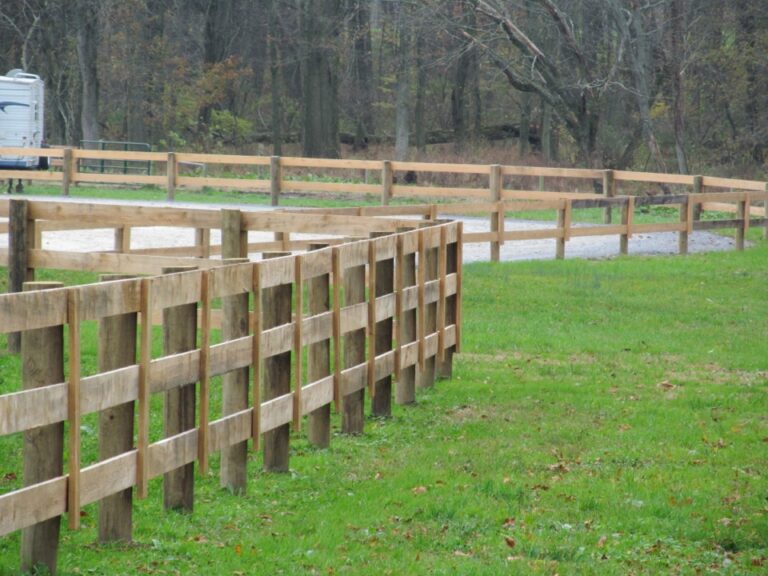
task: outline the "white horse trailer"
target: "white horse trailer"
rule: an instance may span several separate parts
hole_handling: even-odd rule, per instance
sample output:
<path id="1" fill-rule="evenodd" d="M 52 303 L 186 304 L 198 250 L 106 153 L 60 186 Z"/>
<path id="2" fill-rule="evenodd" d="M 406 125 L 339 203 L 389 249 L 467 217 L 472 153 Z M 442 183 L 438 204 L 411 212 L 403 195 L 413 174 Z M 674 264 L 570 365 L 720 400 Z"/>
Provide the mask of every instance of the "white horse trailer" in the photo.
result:
<path id="1" fill-rule="evenodd" d="M 11 71 L 5 76 L 0 76 L 0 147 L 41 148 L 44 144 L 44 83 L 39 76 L 16 69 Z M 31 169 L 46 168 L 47 157 L 24 155 L 0 155 L 0 169 Z"/>

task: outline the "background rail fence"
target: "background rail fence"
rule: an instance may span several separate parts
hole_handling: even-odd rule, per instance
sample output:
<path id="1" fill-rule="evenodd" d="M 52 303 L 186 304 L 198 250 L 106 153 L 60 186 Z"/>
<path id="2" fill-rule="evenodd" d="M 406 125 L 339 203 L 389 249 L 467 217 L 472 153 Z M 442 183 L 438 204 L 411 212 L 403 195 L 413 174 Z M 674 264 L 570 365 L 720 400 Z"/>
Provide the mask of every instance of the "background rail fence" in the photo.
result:
<path id="1" fill-rule="evenodd" d="M 172 200 L 178 187 L 195 188 L 212 187 L 270 194 L 272 205 L 278 205 L 283 193 L 377 195 L 383 207 L 398 199 L 431 198 L 446 202 L 475 202 L 464 207 L 440 208 L 442 214 L 461 214 L 460 210 L 489 212 L 490 233 L 466 235 L 465 242 L 490 242 L 491 260 L 499 260 L 499 248 L 504 242 L 530 238 L 521 232 L 503 231 L 502 209 L 527 210 L 522 201 L 531 203 L 531 210 L 549 209 L 564 212 L 548 201 L 562 199 L 578 200 L 565 209 L 566 214 L 588 204 L 582 201 L 594 200 L 592 207 L 602 207 L 604 229 L 558 226 L 558 241 L 580 235 L 619 235 L 622 249 L 633 232 L 678 231 L 681 235 L 680 252 L 687 251 L 683 235 L 696 230 L 731 228 L 737 230 L 737 240 L 749 226 L 764 226 L 768 238 L 766 182 L 696 175 L 684 175 L 608 170 L 521 166 L 454 164 L 284 157 L 92 150 L 65 149 L 33 149 L 31 153 L 50 156 L 56 168 L 46 172 L 4 171 L 4 177 L 39 180 L 61 184 L 63 195 L 68 195 L 71 185 L 93 184 L 153 185 L 167 189 L 167 199 Z M 682 214 L 690 196 L 692 208 L 689 219 L 697 223 L 691 227 L 684 223 L 639 223 L 633 211 L 638 206 L 679 205 Z M 144 162 L 151 166 L 151 174 L 95 173 L 78 171 L 79 163 L 95 161 Z M 721 219 L 719 224 L 703 223 L 704 211 L 733 214 L 733 218 Z M 0 154 L 30 154 L 30 149 L 1 148 Z"/>
<path id="2" fill-rule="evenodd" d="M 22 292 L 0 295 L 0 331 L 21 333 L 22 374 L 21 390 L 0 395 L 0 436 L 24 435 L 24 486 L 0 495 L 0 536 L 22 529 L 22 570 L 41 562 L 55 571 L 61 516 L 67 514 L 69 528 L 79 528 L 81 507 L 99 501 L 99 540 L 130 540 L 132 497 L 146 498 L 150 480 L 163 475 L 165 508 L 194 508 L 194 462 L 202 475 L 209 471 L 211 454 L 221 452 L 221 484 L 242 493 L 248 484 L 245 469 L 248 447 L 262 450 L 266 470 L 288 470 L 289 429 L 307 427 L 309 441 L 323 447 L 330 441 L 330 406 L 341 412 L 342 430 L 351 433 L 363 433 L 365 396 L 371 397 L 373 414 L 389 415 L 393 391 L 398 403 L 413 402 L 416 388 L 432 386 L 437 375 L 450 375 L 452 355 L 459 349 L 461 320 L 461 223 L 446 222 L 404 230 L 380 221 L 375 237 L 331 246 L 314 244 L 308 252 L 264 258 L 255 262 L 239 260 L 178 259 L 157 275 L 137 278 L 106 276 L 98 283 L 73 287 L 25 281 Z M 247 251 L 244 234 L 257 216 L 229 211 L 219 220 L 231 223 L 222 246 L 226 256 Z M 98 412 L 101 443 L 95 462 L 84 459 L 81 422 Z M 85 373 L 81 358 L 89 338 L 98 342 L 98 367 L 93 375 Z M 161 316 L 164 335 L 162 354 L 152 347 L 152 326 Z M 136 273 L 137 265 L 118 259 L 105 261 L 105 267 Z M 52 208 L 29 203 L 28 214 L 38 218 Z M 54 263 L 32 250 L 31 264 Z M 164 410 L 153 409 L 152 398 L 163 397 Z M 158 262 L 152 262 L 143 271 L 154 272 Z M 165 433 L 158 432 L 158 421 L 163 420 Z M 203 214 L 190 219 L 197 227 Z"/>

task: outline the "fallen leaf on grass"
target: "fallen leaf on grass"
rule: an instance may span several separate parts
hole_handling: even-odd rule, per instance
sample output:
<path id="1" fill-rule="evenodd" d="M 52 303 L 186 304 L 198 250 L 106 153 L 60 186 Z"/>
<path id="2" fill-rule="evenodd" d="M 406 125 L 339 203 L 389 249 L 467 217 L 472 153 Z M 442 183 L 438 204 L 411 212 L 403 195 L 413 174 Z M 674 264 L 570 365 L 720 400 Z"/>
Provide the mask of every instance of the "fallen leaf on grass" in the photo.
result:
<path id="1" fill-rule="evenodd" d="M 603 535 L 598 541 L 597 543 L 597 547 L 599 548 L 603 548 L 605 545 L 607 541 L 607 536 Z"/>
<path id="2" fill-rule="evenodd" d="M 656 386 L 657 388 L 665 390 L 673 390 L 677 388 L 678 388 L 678 386 L 669 382 L 669 380 L 665 380 L 661 382 L 659 382 Z"/>
<path id="3" fill-rule="evenodd" d="M 453 552 L 453 555 L 457 557 L 472 557 L 472 553 L 470 553 L 464 552 L 460 550 L 457 550 Z"/>
<path id="4" fill-rule="evenodd" d="M 411 490 L 413 494 L 422 494 L 426 493 L 428 489 L 427 488 L 426 486 L 418 486 L 416 487 L 415 487 Z"/>
<path id="5" fill-rule="evenodd" d="M 537 484 L 532 487 L 533 490 L 539 490 L 546 491 L 550 489 L 551 488 L 547 485 L 543 484 Z"/>
<path id="6" fill-rule="evenodd" d="M 522 556 L 516 555 L 518 556 L 509 556 L 505 559 L 508 561 L 517 561 L 522 560 L 525 558 Z"/>
<path id="7" fill-rule="evenodd" d="M 501 525 L 505 528 L 513 528 L 516 526 L 516 522 L 515 518 L 505 518 L 503 525 Z"/>
<path id="8" fill-rule="evenodd" d="M 570 472 L 570 468 L 562 462 L 558 462 L 558 463 L 548 466 L 548 470 L 552 472 L 565 473 Z"/>
<path id="9" fill-rule="evenodd" d="M 510 548 L 514 548 L 516 546 L 516 542 L 515 539 L 509 536 L 505 536 L 505 541 L 506 545 Z"/>
<path id="10" fill-rule="evenodd" d="M 760 557 L 755 557 L 751 559 L 751 565 L 755 567 L 762 567 L 766 565 L 766 557 L 762 556 Z"/>

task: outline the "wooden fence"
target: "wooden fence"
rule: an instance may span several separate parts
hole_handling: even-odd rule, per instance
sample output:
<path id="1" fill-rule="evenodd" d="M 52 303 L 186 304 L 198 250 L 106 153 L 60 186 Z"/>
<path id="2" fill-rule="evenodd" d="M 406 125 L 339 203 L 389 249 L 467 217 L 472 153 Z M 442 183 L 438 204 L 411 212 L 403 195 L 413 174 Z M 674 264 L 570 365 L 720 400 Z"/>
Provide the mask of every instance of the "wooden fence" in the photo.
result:
<path id="1" fill-rule="evenodd" d="M 680 252 L 687 251 L 687 235 L 696 230 L 731 228 L 737 230 L 737 245 L 741 247 L 744 232 L 751 226 L 765 226 L 768 237 L 766 182 L 704 176 L 605 170 L 518 166 L 455 164 L 198 154 L 56 149 L 37 150 L 2 148 L 0 154 L 38 154 L 50 156 L 60 164 L 62 170 L 49 172 L 3 171 L 8 178 L 38 179 L 60 184 L 66 196 L 72 184 L 89 183 L 154 185 L 166 188 L 168 199 L 172 200 L 177 187 L 216 187 L 270 193 L 272 205 L 278 205 L 282 193 L 341 193 L 379 196 L 383 206 L 398 198 L 441 198 L 439 214 L 489 213 L 490 232 L 467 234 L 464 242 L 489 242 L 491 260 L 499 260 L 499 247 L 505 242 L 524 239 L 554 238 L 558 240 L 557 255 L 564 253 L 561 244 L 573 237 L 591 235 L 619 235 L 620 252 L 626 251 L 626 244 L 633 233 L 671 231 L 680 233 Z M 519 231 L 504 230 L 504 211 L 555 210 L 560 220 L 555 230 Z M 153 166 L 154 175 L 91 172 L 79 170 L 79 164 L 101 160 L 145 162 Z M 681 216 L 677 223 L 638 223 L 634 209 L 656 205 L 678 205 Z M 586 207 L 602 207 L 605 227 L 570 227 L 573 211 Z M 699 217 L 703 211 L 734 214 L 733 218 L 705 222 Z M 462 202 L 470 199 L 474 203 L 448 207 L 442 201 Z M 621 222 L 614 223 L 614 211 L 621 211 Z M 530 190 L 532 180 L 536 182 L 536 190 Z M 440 182 L 439 177 L 449 178 L 449 182 Z"/>
<path id="2" fill-rule="evenodd" d="M 75 287 L 26 282 L 23 292 L 0 295 L 0 332 L 21 332 L 22 390 L 0 395 L 0 436 L 24 434 L 24 487 L 0 495 L 0 536 L 22 529 L 22 570 L 41 562 L 55 571 L 60 518 L 66 512 L 70 528 L 79 527 L 81 506 L 100 501 L 99 536 L 101 540 L 130 539 L 132 487 L 140 498 L 147 496 L 150 479 L 163 475 L 165 507 L 192 509 L 195 460 L 205 474 L 212 453 L 221 452 L 222 485 L 245 491 L 247 446 L 263 450 L 266 470 L 288 470 L 288 431 L 306 426 L 310 442 L 324 447 L 330 440 L 330 405 L 341 411 L 343 432 L 362 433 L 366 390 L 375 415 L 389 414 L 393 392 L 398 403 L 413 402 L 417 387 L 433 385 L 436 375 L 450 375 L 452 354 L 459 349 L 461 320 L 461 223 L 433 223 L 402 231 L 396 220 L 342 217 L 350 231 L 360 226 L 377 237 L 251 262 L 215 263 L 209 259 L 174 259 L 146 256 L 144 273 L 164 264 L 164 274 L 139 278 L 104 277 L 105 282 Z M 288 230 L 287 219 L 302 227 L 297 215 L 236 214 L 217 218 L 235 223 L 224 238 L 244 253 L 243 233 L 257 222 Z M 124 254 L 86 254 L 81 261 L 56 254 L 61 267 L 102 265 L 112 271 L 136 273 L 140 266 Z M 101 442 L 98 461 L 84 466 L 81 456 L 81 419 L 90 413 L 99 413 Z M 99 367 L 95 374 L 82 373 L 83 324 L 98 322 Z M 57 214 L 74 218 L 78 207 L 33 202 L 26 206 L 28 223 Z M 88 207 L 112 215 L 106 225 L 144 223 L 161 213 L 130 214 L 117 207 Z M 151 412 L 151 399 L 163 394 L 165 437 L 157 439 L 149 424 L 161 417 Z M 164 334 L 162 356 L 151 350 L 152 320 L 161 314 Z M 222 414 L 211 413 L 212 378 L 222 374 Z M 195 227 L 215 224 L 205 212 L 189 214 L 184 224 Z M 34 265 L 54 265 L 54 256 L 32 248 L 29 261 Z M 215 343 L 213 302 L 221 300 L 219 343 Z"/>

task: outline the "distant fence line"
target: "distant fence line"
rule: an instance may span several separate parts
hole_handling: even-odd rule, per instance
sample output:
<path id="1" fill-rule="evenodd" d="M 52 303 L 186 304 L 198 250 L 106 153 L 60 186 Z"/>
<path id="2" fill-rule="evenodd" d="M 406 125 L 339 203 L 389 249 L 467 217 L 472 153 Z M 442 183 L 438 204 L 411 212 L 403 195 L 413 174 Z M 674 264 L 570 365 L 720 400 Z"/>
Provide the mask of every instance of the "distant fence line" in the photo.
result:
<path id="1" fill-rule="evenodd" d="M 0 496 L 0 536 L 22 529 L 22 570 L 40 562 L 55 570 L 60 516 L 67 512 L 70 528 L 79 527 L 81 506 L 100 501 L 99 540 L 131 539 L 131 487 L 144 498 L 151 478 L 164 475 L 164 501 L 166 508 L 193 508 L 193 462 L 206 474 L 211 453 L 222 451 L 222 485 L 244 491 L 248 439 L 255 450 L 263 446 L 265 470 L 288 470 L 288 431 L 306 425 L 309 441 L 323 447 L 330 441 L 330 406 L 341 410 L 342 432 L 362 433 L 366 389 L 375 415 L 389 415 L 393 393 L 398 404 L 414 401 L 416 388 L 431 386 L 438 375 L 450 376 L 453 353 L 459 349 L 461 322 L 461 224 L 410 222 L 407 230 L 396 220 L 314 216 L 316 230 L 343 219 L 349 231 L 372 233 L 376 237 L 322 247 L 291 256 L 276 254 L 256 262 L 140 256 L 146 263 L 143 273 L 154 274 L 161 263 L 164 274 L 141 278 L 105 277 L 102 283 L 66 288 L 56 283 L 25 282 L 23 292 L 0 295 L 0 332 L 21 332 L 22 365 L 46 367 L 22 373 L 22 391 L 0 395 L 0 436 L 24 433 L 26 446 L 24 487 Z M 71 219 L 91 209 L 106 215 L 108 224 L 164 221 L 192 227 L 215 225 L 211 213 L 168 209 L 131 214 L 120 207 L 61 205 L 13 200 L 10 212 L 27 212 L 27 225 L 55 213 Z M 289 220 L 302 230 L 308 222 L 294 214 L 250 214 L 227 210 L 218 216 L 224 257 L 247 255 L 244 232 L 258 224 L 272 231 L 289 231 Z M 82 464 L 80 422 L 86 414 L 100 413 L 100 435 L 105 440 L 96 463 Z M 96 374 L 82 374 L 83 322 L 98 322 L 99 365 Z M 140 273 L 138 262 L 122 260 L 127 254 L 86 254 L 79 264 Z M 165 395 L 165 438 L 153 439 L 150 429 L 152 395 Z M 160 313 L 165 336 L 162 356 L 152 356 L 151 326 Z M 222 374 L 222 414 L 211 412 L 212 378 Z M 30 262 L 57 268 L 55 256 L 32 250 Z M 214 324 L 221 329 L 220 342 L 214 344 Z M 213 301 L 222 301 L 215 324 Z M 26 229 L 25 237 L 34 242 L 34 231 Z M 64 267 L 75 267 L 75 262 L 64 259 Z"/>
<path id="2" fill-rule="evenodd" d="M 490 231 L 486 233 L 467 233 L 464 242 L 489 242 L 491 260 L 499 260 L 499 247 L 509 240 L 555 238 L 558 242 L 557 255 L 562 256 L 565 242 L 576 236 L 619 235 L 620 252 L 625 253 L 627 242 L 634 233 L 671 231 L 680 233 L 680 253 L 687 252 L 687 235 L 694 231 L 728 228 L 736 229 L 737 246 L 743 246 L 743 234 L 750 227 L 764 226 L 768 237 L 766 182 L 695 175 L 684 175 L 608 170 L 541 167 L 327 159 L 182 153 L 134 152 L 69 149 L 39 149 L 0 148 L 0 154 L 38 154 L 51 156 L 60 166 L 60 172 L 2 171 L 4 177 L 40 180 L 61 184 L 63 195 L 68 195 L 71 184 L 88 183 L 153 185 L 165 188 L 170 201 L 179 187 L 214 187 L 270 193 L 272 205 L 279 205 L 281 193 L 334 193 L 378 195 L 383 206 L 398 198 L 438 198 L 455 202 L 473 200 L 452 206 L 441 203 L 431 214 L 489 213 Z M 504 229 L 504 212 L 529 210 L 556 210 L 559 222 L 554 230 L 512 231 Z M 101 160 L 146 162 L 156 166 L 154 175 L 140 175 L 79 171 L 78 164 Z M 680 222 L 637 223 L 634 208 L 660 205 L 679 206 Z M 570 227 L 573 211 L 586 207 L 603 208 L 605 226 Z M 200 165 L 212 172 L 226 168 L 252 168 L 268 173 L 269 178 L 199 175 Z M 452 175 L 456 178 L 478 177 L 483 181 L 477 186 L 429 185 L 428 178 L 437 175 Z M 685 188 L 681 193 L 651 195 L 628 194 L 638 187 L 649 186 Z M 510 186 L 511 178 L 537 178 L 539 190 L 521 190 Z M 731 213 L 733 218 L 703 221 L 700 217 L 703 211 Z M 350 178 L 349 171 L 367 175 L 374 174 L 378 182 L 373 184 Z M 309 180 L 286 175 L 291 170 L 312 171 L 313 177 Z M 577 192 L 579 183 L 602 190 L 601 194 Z M 621 223 L 614 223 L 613 210 L 621 210 Z M 422 185 L 400 183 L 409 180 L 409 175 Z M 568 190 L 546 191 L 564 185 Z M 405 206 L 388 214 L 404 213 Z M 130 244 L 130 239 L 123 234 L 121 242 Z"/>

